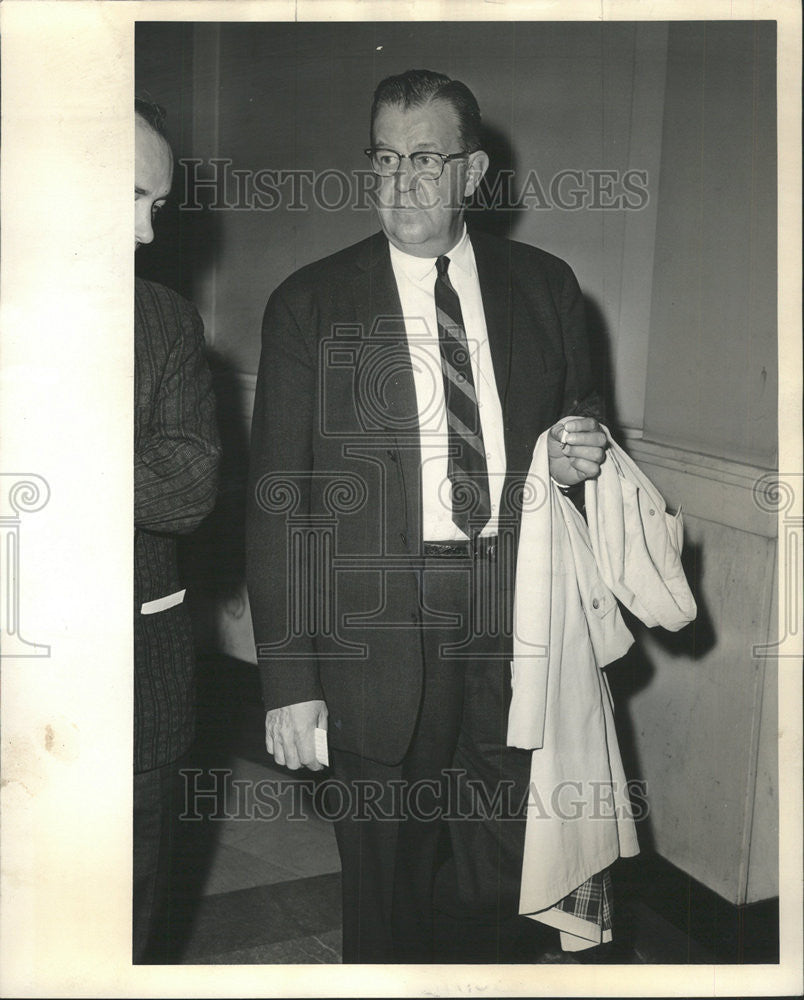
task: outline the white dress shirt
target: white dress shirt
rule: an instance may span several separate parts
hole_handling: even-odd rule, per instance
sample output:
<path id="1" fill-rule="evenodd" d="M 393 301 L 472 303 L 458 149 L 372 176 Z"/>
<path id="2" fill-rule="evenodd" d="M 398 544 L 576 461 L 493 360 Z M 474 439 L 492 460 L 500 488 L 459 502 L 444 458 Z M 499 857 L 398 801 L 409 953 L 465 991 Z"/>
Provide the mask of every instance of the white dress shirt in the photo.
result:
<path id="1" fill-rule="evenodd" d="M 406 254 L 390 244 L 391 261 L 400 297 L 412 367 L 418 408 L 421 452 L 422 528 L 424 541 L 453 541 L 467 538 L 452 520 L 451 484 L 448 478 L 448 433 L 435 304 L 436 258 L 424 258 Z M 490 487 L 491 517 L 481 533 L 485 536 L 497 535 L 500 501 L 506 468 L 502 410 L 495 380 L 474 253 L 465 227 L 463 235 L 455 247 L 445 255 L 450 259 L 448 275 L 460 301 L 479 409 Z"/>

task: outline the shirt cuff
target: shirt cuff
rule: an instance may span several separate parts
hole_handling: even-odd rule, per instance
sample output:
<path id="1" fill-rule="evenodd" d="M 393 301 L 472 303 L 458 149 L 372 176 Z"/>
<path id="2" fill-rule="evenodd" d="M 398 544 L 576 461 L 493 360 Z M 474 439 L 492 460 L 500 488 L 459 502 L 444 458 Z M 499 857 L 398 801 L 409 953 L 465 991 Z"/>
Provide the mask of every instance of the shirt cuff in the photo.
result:
<path id="1" fill-rule="evenodd" d="M 572 486 L 578 484 L 569 485 L 565 485 L 560 483 L 551 475 L 550 477 L 553 483 L 565 494 L 574 487 Z"/>

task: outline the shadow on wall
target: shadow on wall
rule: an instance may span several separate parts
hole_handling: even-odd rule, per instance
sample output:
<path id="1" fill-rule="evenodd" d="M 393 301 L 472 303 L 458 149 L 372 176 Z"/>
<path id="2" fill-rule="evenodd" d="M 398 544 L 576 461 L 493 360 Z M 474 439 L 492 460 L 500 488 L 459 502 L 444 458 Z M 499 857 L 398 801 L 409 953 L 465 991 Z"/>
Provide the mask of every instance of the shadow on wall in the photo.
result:
<path id="1" fill-rule="evenodd" d="M 615 706 L 616 730 L 626 775 L 629 781 L 644 782 L 646 778 L 638 750 L 638 742 L 628 704 L 631 699 L 650 685 L 657 671 L 647 650 L 645 638 L 649 632 L 651 639 L 671 656 L 694 662 L 706 656 L 716 645 L 717 637 L 711 615 L 702 593 L 702 550 L 700 545 L 693 544 L 685 547 L 682 557 L 684 571 L 698 608 L 697 619 L 675 633 L 661 628 L 649 629 L 626 609 L 622 608 L 623 619 L 634 637 L 634 644 L 626 655 L 606 668 L 606 673 Z M 654 851 L 655 841 L 649 809 L 637 827 L 641 852 Z M 644 802 L 634 798 L 633 804 L 636 816 L 644 814 Z M 648 786 L 646 797 L 649 805 L 650 790 Z"/>
<path id="2" fill-rule="evenodd" d="M 516 180 L 517 160 L 514 149 L 506 133 L 495 125 L 483 124 L 482 144 L 490 159 L 489 169 L 467 210 L 467 220 L 473 228 L 508 239 L 515 239 L 522 214 L 530 209 L 522 203 Z M 594 383 L 605 402 L 607 425 L 618 443 L 624 443 L 624 436 L 617 415 L 611 360 L 611 340 L 610 331 L 604 315 L 596 301 L 585 295 L 586 317 Z"/>
<path id="3" fill-rule="evenodd" d="M 596 388 L 603 398 L 605 407 L 605 423 L 617 443 L 624 448 L 625 440 L 624 432 L 619 422 L 614 391 L 613 374 L 610 356 L 611 335 L 605 317 L 597 302 L 588 296 L 584 296 L 585 312 L 593 382 Z"/>
<path id="4" fill-rule="evenodd" d="M 516 166 L 515 154 L 507 135 L 495 126 L 484 123 L 481 136 L 482 148 L 487 152 L 490 162 L 489 168 L 478 189 L 467 206 L 467 222 L 471 226 L 493 235 L 514 239 L 519 213 L 523 210 L 514 204 L 513 182 Z"/>

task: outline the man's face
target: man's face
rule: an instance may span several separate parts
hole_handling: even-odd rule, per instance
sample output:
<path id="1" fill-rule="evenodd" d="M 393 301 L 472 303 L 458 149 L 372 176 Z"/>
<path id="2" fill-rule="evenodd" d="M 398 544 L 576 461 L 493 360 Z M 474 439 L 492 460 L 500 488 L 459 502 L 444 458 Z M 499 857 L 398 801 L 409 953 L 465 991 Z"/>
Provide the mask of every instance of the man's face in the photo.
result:
<path id="1" fill-rule="evenodd" d="M 171 150 L 165 139 L 154 131 L 139 115 L 135 115 L 135 250 L 141 244 L 150 244 L 154 239 L 153 222 L 155 215 L 164 204 L 171 188 L 173 164 Z"/>
<path id="2" fill-rule="evenodd" d="M 460 238 L 463 226 L 463 200 L 475 190 L 489 162 L 485 152 L 477 151 L 467 157 L 445 163 L 442 175 L 437 180 L 420 178 L 412 173 L 410 159 L 403 159 L 395 176 L 380 178 L 377 194 L 377 206 L 380 224 L 390 242 L 405 253 L 421 257 L 436 257 L 450 250 Z M 397 106 L 380 106 L 373 123 L 372 145 L 408 155 L 418 150 L 449 154 L 464 152 L 457 115 L 449 103 L 436 100 L 422 106 L 403 109 Z"/>

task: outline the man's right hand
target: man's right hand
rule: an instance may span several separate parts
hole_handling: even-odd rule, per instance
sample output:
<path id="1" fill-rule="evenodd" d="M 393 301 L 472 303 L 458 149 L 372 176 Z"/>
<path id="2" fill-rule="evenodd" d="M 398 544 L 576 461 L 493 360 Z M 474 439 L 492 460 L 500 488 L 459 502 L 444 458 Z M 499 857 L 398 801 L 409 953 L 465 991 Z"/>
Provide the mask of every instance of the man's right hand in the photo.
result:
<path id="1" fill-rule="evenodd" d="M 314 740 L 314 731 L 316 727 L 327 729 L 327 708 L 324 700 L 313 700 L 267 711 L 265 724 L 267 752 L 274 756 L 277 763 L 293 770 L 306 767 L 313 771 L 320 770 L 323 766 L 316 760 Z"/>

